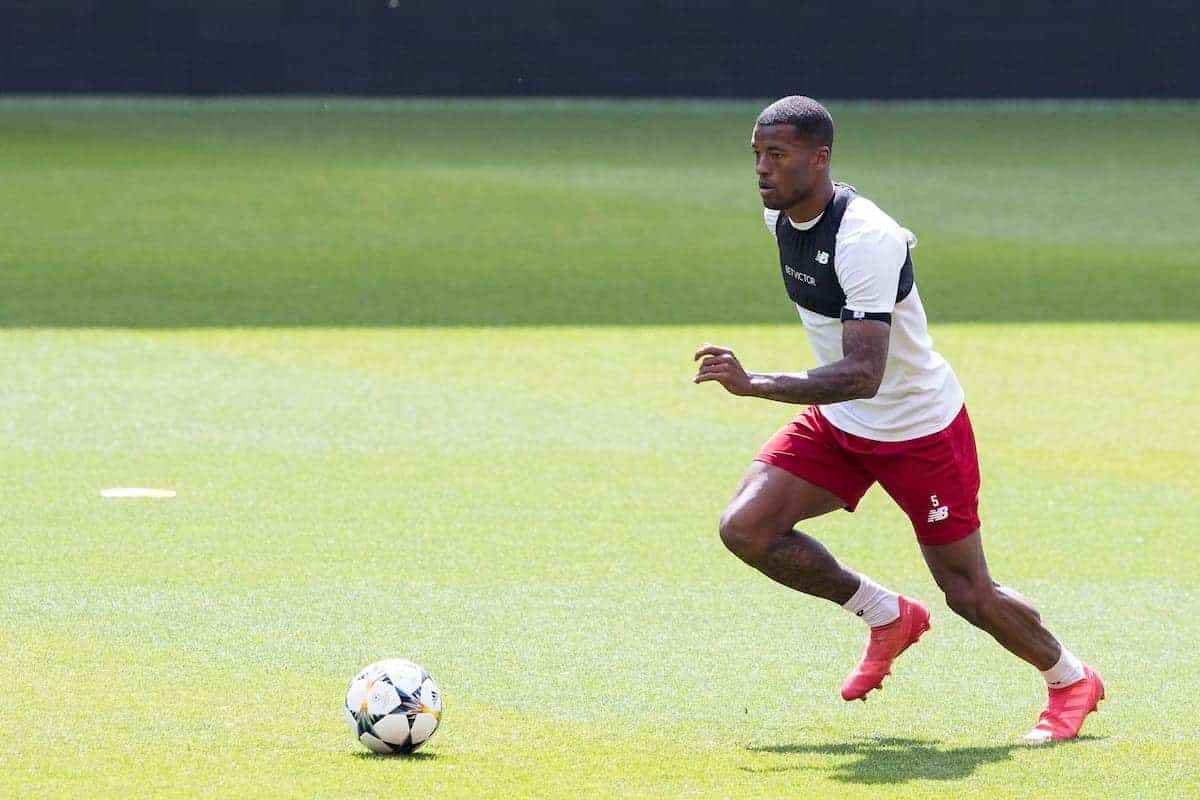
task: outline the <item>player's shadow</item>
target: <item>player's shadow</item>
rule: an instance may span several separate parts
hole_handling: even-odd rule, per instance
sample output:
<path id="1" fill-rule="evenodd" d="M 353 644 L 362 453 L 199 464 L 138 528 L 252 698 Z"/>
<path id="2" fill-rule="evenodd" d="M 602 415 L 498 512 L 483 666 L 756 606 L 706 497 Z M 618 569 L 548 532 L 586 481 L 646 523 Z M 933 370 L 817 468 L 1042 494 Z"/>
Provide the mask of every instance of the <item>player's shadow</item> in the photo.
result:
<path id="1" fill-rule="evenodd" d="M 845 783 L 868 784 L 892 784 L 920 780 L 950 781 L 966 778 L 982 765 L 1010 760 L 1014 751 L 1031 749 L 1026 745 L 1017 742 L 994 746 L 941 748 L 939 740 L 885 737 L 858 737 L 854 740 L 819 744 L 790 744 L 746 747 L 750 752 L 778 754 L 784 756 L 842 756 L 850 758 L 832 767 L 823 761 L 814 763 L 811 759 L 789 759 L 791 763 L 758 767 L 742 767 L 742 771 L 768 773 L 798 769 L 828 772 L 831 779 Z M 1032 748 L 1042 750 L 1070 743 L 1053 743 Z M 1075 741 L 1086 741 L 1098 737 L 1084 736 Z"/>

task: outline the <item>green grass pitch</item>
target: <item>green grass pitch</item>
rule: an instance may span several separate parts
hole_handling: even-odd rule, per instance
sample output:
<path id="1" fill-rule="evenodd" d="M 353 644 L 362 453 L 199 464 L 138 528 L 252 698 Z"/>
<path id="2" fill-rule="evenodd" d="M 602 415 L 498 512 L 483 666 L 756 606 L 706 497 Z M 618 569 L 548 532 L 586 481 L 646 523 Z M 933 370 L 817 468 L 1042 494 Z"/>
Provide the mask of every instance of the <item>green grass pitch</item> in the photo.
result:
<path id="1" fill-rule="evenodd" d="M 806 369 L 812 360 L 761 221 L 748 144 L 756 103 L 0 101 L 0 455 L 5 501 L 0 513 L 0 797 L 1174 798 L 1199 796 L 1200 528 L 1200 104 L 831 104 L 839 126 L 834 170 L 919 234 L 915 270 L 936 342 L 964 381 L 981 451 L 984 533 L 994 574 L 1035 600 L 1054 631 L 1105 675 L 1110 697 L 1077 743 L 1034 750 L 1017 744 L 1044 699 L 1040 677 L 943 607 L 900 512 L 876 489 L 859 510 L 806 525 L 850 565 L 934 606 L 933 628 L 868 703 L 844 704 L 837 687 L 861 650 L 865 628 L 836 608 L 776 587 L 722 550 L 715 521 L 757 446 L 797 410 L 690 384 L 692 350 L 706 339 L 736 347 L 750 369 Z M 447 709 L 441 731 L 418 758 L 372 758 L 352 739 L 339 709 L 347 682 L 363 664 L 390 655 L 420 660 L 442 685 Z M 119 485 L 175 488 L 171 500 L 102 500 L 98 490 Z"/>

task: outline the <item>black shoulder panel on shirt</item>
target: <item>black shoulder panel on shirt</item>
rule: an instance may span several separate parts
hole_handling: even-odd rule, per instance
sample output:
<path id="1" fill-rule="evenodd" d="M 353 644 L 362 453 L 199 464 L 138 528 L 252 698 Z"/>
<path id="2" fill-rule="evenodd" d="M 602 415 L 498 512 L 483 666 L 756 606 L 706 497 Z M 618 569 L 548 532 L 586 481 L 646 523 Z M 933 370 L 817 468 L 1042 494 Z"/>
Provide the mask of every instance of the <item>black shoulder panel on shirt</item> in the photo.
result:
<path id="1" fill-rule="evenodd" d="M 827 317 L 838 318 L 845 301 L 845 295 L 838 281 L 834 267 L 836 256 L 836 235 L 847 206 L 857 192 L 849 184 L 835 183 L 833 195 L 826 206 L 820 219 L 811 229 L 803 231 L 797 229 L 788 221 L 786 211 L 781 211 L 776 223 L 776 237 L 779 249 L 781 272 L 789 298 L 801 307 Z"/>
<path id="2" fill-rule="evenodd" d="M 905 299 L 910 293 L 914 284 L 913 265 L 911 255 L 911 250 L 907 250 L 905 261 L 900 272 L 896 303 L 898 303 Z"/>
<path id="3" fill-rule="evenodd" d="M 776 239 L 779 248 L 781 272 L 789 298 L 800 307 L 827 317 L 844 319 L 845 294 L 838 280 L 835 268 L 837 232 L 849 204 L 858 193 L 853 186 L 845 183 L 834 183 L 834 193 L 817 224 L 807 231 L 797 230 L 788 220 L 786 211 L 780 211 L 775 224 Z M 911 292 L 914 282 L 911 254 L 907 254 L 901 270 L 896 301 L 900 302 Z"/>

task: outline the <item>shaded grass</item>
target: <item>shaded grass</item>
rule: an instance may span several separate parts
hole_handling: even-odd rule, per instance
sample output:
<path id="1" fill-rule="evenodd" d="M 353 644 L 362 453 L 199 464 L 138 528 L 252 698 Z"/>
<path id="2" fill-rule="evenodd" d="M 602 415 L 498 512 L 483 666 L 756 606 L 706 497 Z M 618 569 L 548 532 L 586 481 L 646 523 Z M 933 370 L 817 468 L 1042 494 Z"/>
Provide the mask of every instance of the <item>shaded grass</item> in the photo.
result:
<path id="1" fill-rule="evenodd" d="M 632 104 L 525 102 L 469 103 L 207 103 L 149 102 L 120 106 L 10 101 L 0 105 L 0 200 L 9 211 L 0 220 L 0 324 L 11 326 L 439 325 L 736 323 L 787 321 L 793 314 L 778 283 L 773 246 L 761 225 L 747 145 L 755 103 Z M 918 283 L 934 318 L 945 321 L 1197 319 L 1200 291 L 1200 148 L 1197 104 L 835 104 L 839 128 L 835 174 L 852 182 L 923 238 L 916 255 Z"/>

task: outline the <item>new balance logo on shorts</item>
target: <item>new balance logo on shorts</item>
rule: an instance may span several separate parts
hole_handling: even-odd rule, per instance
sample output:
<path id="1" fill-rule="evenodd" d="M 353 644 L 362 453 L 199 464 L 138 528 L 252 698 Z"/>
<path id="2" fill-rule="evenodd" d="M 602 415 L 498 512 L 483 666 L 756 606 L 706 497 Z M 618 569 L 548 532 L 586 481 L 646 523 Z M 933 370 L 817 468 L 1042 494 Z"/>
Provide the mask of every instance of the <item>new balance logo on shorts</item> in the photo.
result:
<path id="1" fill-rule="evenodd" d="M 949 510 L 947 505 L 939 505 L 938 495 L 931 495 L 930 500 L 932 509 L 929 513 L 927 519 L 928 524 L 948 519 L 949 515 Z"/>

